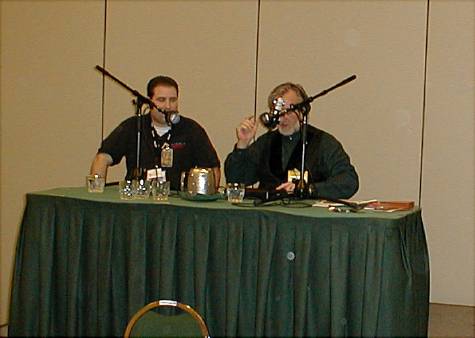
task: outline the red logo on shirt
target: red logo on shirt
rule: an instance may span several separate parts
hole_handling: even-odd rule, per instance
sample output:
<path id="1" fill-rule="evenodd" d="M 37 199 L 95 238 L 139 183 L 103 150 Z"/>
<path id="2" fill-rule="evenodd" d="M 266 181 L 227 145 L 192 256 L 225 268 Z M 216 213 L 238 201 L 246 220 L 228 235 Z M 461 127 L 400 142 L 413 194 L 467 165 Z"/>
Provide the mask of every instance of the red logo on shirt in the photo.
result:
<path id="1" fill-rule="evenodd" d="M 173 143 L 169 146 L 174 150 L 179 150 L 185 148 L 186 144 L 187 143 Z"/>

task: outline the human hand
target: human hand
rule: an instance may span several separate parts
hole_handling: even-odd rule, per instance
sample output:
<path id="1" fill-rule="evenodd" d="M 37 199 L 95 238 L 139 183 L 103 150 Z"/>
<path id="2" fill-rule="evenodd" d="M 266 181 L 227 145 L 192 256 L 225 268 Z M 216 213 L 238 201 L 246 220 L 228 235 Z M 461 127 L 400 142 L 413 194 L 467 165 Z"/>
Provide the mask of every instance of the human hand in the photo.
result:
<path id="1" fill-rule="evenodd" d="M 291 193 L 293 192 L 295 188 L 295 184 L 292 182 L 284 182 L 275 189 L 278 190 L 284 190 L 289 193 Z"/>
<path id="2" fill-rule="evenodd" d="M 245 119 L 244 119 L 236 129 L 236 133 L 238 140 L 237 144 L 237 148 L 242 149 L 244 149 L 248 147 L 250 142 L 254 137 L 257 131 L 258 125 L 254 117 L 250 117 Z"/>

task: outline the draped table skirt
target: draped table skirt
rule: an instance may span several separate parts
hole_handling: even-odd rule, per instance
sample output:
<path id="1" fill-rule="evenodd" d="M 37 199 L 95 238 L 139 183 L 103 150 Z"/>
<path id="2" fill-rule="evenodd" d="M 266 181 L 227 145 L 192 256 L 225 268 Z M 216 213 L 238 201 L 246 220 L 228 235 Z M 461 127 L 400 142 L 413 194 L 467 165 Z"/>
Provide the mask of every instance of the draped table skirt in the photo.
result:
<path id="1" fill-rule="evenodd" d="M 169 203 L 161 204 L 151 201 L 120 201 L 116 187 L 108 187 L 104 194 L 88 194 L 84 188 L 60 188 L 28 195 L 17 246 L 10 310 L 9 335 L 17 336 L 122 336 L 128 321 L 137 310 L 149 302 L 160 299 L 170 299 L 191 305 L 204 317 L 212 337 L 383 337 L 387 336 L 414 337 L 427 336 L 429 291 L 429 267 L 426 240 L 419 208 L 407 212 L 381 213 L 366 211 L 346 214 L 332 213 L 320 208 L 291 208 L 283 206 L 259 207 L 238 207 L 221 200 L 210 202 L 193 202 L 171 197 Z"/>

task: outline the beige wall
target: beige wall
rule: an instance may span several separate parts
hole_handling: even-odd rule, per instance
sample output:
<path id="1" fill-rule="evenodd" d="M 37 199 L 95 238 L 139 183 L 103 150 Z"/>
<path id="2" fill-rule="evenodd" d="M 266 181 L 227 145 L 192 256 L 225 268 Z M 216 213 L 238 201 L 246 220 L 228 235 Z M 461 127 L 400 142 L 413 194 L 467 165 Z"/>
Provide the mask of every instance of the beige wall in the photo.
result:
<path id="1" fill-rule="evenodd" d="M 425 3 L 417 1 L 350 1 L 346 2 L 320 1 L 283 1 L 277 7 L 273 1 L 262 2 L 260 55 L 259 62 L 259 99 L 263 110 L 267 94 L 275 84 L 289 79 L 301 83 L 311 96 L 353 74 L 358 75 L 356 80 L 314 101 L 310 115 L 311 122 L 332 133 L 341 141 L 358 169 L 362 187 L 355 198 L 405 199 L 417 200 L 420 159 L 421 117 L 423 85 L 425 28 Z"/>
<path id="2" fill-rule="evenodd" d="M 203 125 L 214 142 L 221 159 L 232 148 L 234 140 L 230 135 L 243 114 L 253 111 L 254 95 L 254 88 L 257 4 L 253 1 L 113 1 L 108 3 L 106 66 L 124 81 L 146 95 L 146 84 L 149 79 L 159 74 L 169 75 L 176 79 L 180 86 L 180 111 L 185 115 L 193 118 Z M 105 128 L 107 134 L 122 120 L 133 113 L 133 108 L 130 104 L 131 96 L 115 83 L 107 82 L 105 113 Z M 123 177 L 124 169 L 113 169 L 112 177 Z"/>
<path id="3" fill-rule="evenodd" d="M 432 298 L 440 303 L 475 304 L 475 141 L 475 1 L 435 1 L 431 6 L 429 51 L 427 81 L 427 102 L 424 147 L 423 180 L 422 198 L 423 216 L 426 226 L 431 259 L 432 287 Z"/>
<path id="4" fill-rule="evenodd" d="M 257 112 L 264 111 L 266 94 L 277 83 L 290 80 L 303 84 L 310 94 L 314 94 L 355 73 L 358 79 L 314 102 L 310 121 L 331 132 L 341 140 L 359 171 L 362 185 L 356 198 L 405 199 L 418 200 L 421 160 L 423 165 L 422 205 L 431 258 L 432 280 L 431 301 L 474 305 L 475 266 L 474 249 L 474 134 L 473 125 L 474 107 L 473 2 L 469 1 L 431 1 L 426 106 L 423 134 L 424 66 L 427 2 L 421 1 L 261 1 L 258 60 L 255 64 L 258 1 L 108 1 L 106 17 L 104 1 L 1 1 L 1 109 L 0 198 L 1 234 L 0 323 L 6 322 L 13 253 L 26 192 L 58 186 L 80 186 L 100 140 L 102 128 L 106 135 L 124 118 L 133 114 L 130 95 L 115 83 L 105 79 L 104 126 L 101 117 L 102 76 L 92 68 L 103 61 L 104 25 L 106 21 L 105 67 L 132 87 L 144 93 L 147 79 L 162 73 L 173 76 L 181 84 L 180 111 L 201 122 L 214 142 L 222 161 L 234 143 L 234 128 L 242 117 L 254 113 L 254 89 L 257 85 Z M 122 177 L 123 167 L 111 171 L 111 179 Z M 452 199 L 461 194 L 463 202 Z"/>
<path id="5" fill-rule="evenodd" d="M 0 323 L 6 323 L 13 255 L 26 192 L 61 186 L 81 185 L 100 138 L 101 122 L 100 110 L 101 104 L 101 80 L 93 70 L 94 64 L 102 59 L 103 24 L 104 3 L 97 1 L 1 1 L 1 124 L 0 211 L 1 215 L 0 228 L 0 294 L 1 308 Z"/>

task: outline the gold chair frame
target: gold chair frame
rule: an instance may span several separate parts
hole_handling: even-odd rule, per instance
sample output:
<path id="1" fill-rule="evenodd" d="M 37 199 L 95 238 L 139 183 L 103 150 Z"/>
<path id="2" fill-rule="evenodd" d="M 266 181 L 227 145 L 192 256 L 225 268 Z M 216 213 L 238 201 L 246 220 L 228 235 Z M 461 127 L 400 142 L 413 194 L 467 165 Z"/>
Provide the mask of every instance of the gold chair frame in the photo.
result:
<path id="1" fill-rule="evenodd" d="M 129 338 L 132 330 L 135 325 L 140 318 L 146 313 L 151 310 L 155 308 L 162 307 L 176 307 L 188 313 L 195 319 L 198 324 L 202 334 L 204 338 L 209 338 L 209 332 L 207 328 L 206 324 L 203 319 L 191 306 L 174 301 L 170 300 L 159 300 L 150 303 L 145 306 L 135 313 L 133 317 L 129 321 L 124 334 L 124 338 Z"/>

